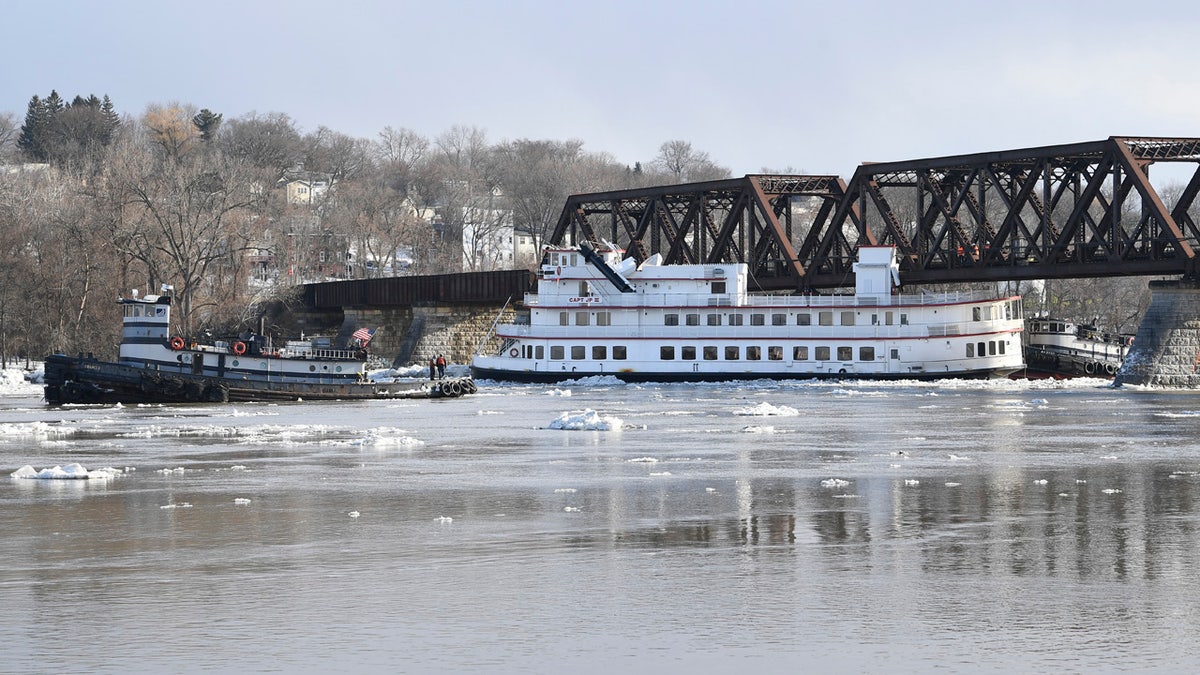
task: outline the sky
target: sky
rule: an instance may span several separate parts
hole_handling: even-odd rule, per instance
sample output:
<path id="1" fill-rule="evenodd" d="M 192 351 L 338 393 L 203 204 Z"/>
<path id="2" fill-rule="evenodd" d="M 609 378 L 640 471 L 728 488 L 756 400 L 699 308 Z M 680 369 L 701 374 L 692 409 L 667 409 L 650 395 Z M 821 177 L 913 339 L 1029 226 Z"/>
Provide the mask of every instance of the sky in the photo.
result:
<path id="1" fill-rule="evenodd" d="M 18 2 L 0 4 L 6 30 L 0 40 L 0 110 L 22 120 L 30 98 L 56 90 L 63 98 L 108 94 L 120 113 L 139 117 L 150 104 L 184 103 L 235 118 L 251 114 L 286 113 L 304 134 L 320 127 L 372 140 L 386 127 L 410 129 L 432 138 L 458 125 L 484 129 L 490 142 L 523 139 L 582 140 L 587 151 L 608 153 L 621 164 L 649 163 L 665 141 L 685 140 L 737 176 L 764 170 L 851 177 L 858 165 L 1100 140 L 1113 136 L 1200 137 L 1200 58 L 1193 38 L 1200 33 L 1200 3 L 1158 1 L 896 1 L 534 0 L 332 0 L 206 0 L 196 3 L 131 0 Z"/>

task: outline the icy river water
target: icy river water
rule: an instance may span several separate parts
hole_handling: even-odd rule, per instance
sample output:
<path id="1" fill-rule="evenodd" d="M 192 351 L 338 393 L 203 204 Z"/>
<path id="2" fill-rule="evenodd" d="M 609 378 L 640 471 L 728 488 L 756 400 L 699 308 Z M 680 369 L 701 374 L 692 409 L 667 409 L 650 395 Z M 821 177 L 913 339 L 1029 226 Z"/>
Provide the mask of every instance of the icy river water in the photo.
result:
<path id="1" fill-rule="evenodd" d="M 1197 672 L 1200 659 L 1200 393 L 1111 389 L 1096 379 L 1069 382 L 765 383 L 635 386 L 603 381 L 537 386 L 483 383 L 477 396 L 441 401 L 48 408 L 35 394 L 0 396 L 0 672 L 544 672 L 548 673 L 843 672 Z M 95 472 L 90 480 L 64 480 L 9 476 L 75 463 Z"/>

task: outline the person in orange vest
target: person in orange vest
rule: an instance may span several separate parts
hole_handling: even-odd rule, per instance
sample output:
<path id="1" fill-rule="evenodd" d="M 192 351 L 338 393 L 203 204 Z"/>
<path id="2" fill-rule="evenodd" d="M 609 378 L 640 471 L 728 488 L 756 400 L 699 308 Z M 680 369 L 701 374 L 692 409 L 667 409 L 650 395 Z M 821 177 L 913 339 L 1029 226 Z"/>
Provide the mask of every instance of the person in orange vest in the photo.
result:
<path id="1" fill-rule="evenodd" d="M 436 359 L 437 370 L 439 379 L 444 379 L 446 366 L 446 361 L 443 356 L 439 354 Z"/>

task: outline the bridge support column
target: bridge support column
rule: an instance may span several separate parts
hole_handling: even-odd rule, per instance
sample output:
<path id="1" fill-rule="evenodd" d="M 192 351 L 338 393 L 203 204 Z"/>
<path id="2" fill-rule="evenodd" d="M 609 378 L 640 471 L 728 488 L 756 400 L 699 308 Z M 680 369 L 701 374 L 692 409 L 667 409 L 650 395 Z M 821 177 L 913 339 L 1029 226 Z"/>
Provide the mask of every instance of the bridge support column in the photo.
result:
<path id="1" fill-rule="evenodd" d="M 1118 386 L 1123 384 L 1200 389 L 1200 284 L 1194 281 L 1151 281 L 1152 302 L 1143 318 L 1133 343 L 1113 383 Z"/>

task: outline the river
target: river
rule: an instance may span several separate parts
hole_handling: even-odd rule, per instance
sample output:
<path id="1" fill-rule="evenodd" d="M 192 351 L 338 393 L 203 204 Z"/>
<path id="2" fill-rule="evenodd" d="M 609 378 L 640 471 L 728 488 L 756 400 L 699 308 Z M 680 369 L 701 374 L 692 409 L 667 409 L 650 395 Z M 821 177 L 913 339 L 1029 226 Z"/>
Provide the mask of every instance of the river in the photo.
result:
<path id="1" fill-rule="evenodd" d="M 47 407 L 34 394 L 0 396 L 0 671 L 5 672 L 614 672 L 1183 672 L 1200 670 L 1200 396 L 1192 392 L 1112 389 L 1097 379 L 1062 382 L 741 383 L 698 385 L 632 385 L 596 380 L 539 386 L 481 383 L 480 393 L 462 399 L 394 402 Z M 72 463 L 95 473 L 86 481 L 9 477 Z"/>

